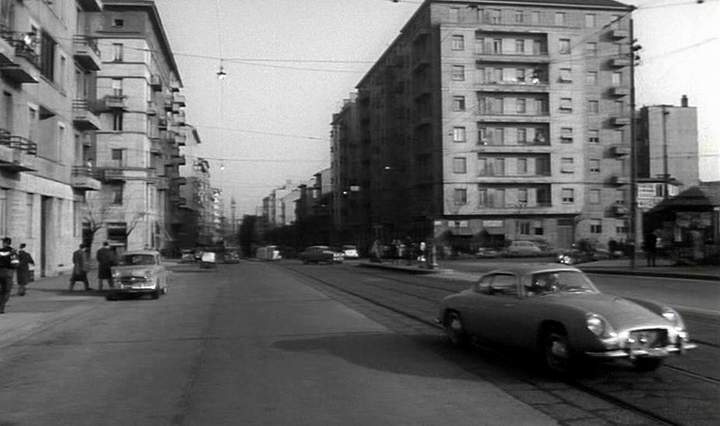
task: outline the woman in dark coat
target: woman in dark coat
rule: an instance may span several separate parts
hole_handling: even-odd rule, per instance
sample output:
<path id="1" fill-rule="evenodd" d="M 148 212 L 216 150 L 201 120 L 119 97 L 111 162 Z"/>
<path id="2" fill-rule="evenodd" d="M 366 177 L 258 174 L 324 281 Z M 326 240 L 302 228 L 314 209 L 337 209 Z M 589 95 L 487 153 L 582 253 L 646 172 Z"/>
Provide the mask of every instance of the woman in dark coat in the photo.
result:
<path id="1" fill-rule="evenodd" d="M 26 293 L 26 287 L 32 279 L 32 276 L 29 265 L 35 265 L 32 257 L 29 253 L 25 251 L 26 244 L 20 244 L 18 252 L 18 257 L 19 263 L 16 271 L 17 281 L 19 287 L 18 292 L 18 296 L 24 296 Z"/>

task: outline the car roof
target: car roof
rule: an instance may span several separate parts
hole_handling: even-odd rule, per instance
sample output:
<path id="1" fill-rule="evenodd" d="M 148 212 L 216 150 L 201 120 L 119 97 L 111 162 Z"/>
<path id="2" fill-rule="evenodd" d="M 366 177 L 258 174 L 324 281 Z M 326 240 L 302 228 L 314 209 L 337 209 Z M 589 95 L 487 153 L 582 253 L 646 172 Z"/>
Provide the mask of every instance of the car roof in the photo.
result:
<path id="1" fill-rule="evenodd" d="M 550 271 L 565 271 L 582 272 L 575 267 L 553 263 L 524 263 L 512 264 L 508 263 L 508 264 L 496 269 L 490 271 L 482 275 L 486 275 L 496 273 L 511 273 L 522 276 L 534 273 Z"/>
<path id="2" fill-rule="evenodd" d="M 128 251 L 124 253 L 120 254 L 124 256 L 127 255 L 160 255 L 159 251 L 153 250 L 136 250 L 132 251 Z"/>

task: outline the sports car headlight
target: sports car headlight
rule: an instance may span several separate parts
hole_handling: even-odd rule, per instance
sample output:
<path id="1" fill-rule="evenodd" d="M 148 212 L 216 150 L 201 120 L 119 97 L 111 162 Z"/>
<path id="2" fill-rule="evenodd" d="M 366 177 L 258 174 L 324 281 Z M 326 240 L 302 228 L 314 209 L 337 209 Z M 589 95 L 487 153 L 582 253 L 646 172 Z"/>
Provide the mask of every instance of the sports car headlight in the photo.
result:
<path id="1" fill-rule="evenodd" d="M 586 316 L 586 325 L 589 330 L 594 334 L 599 337 L 610 337 L 615 335 L 615 331 L 606 319 L 600 315 L 591 313 Z"/>
<path id="2" fill-rule="evenodd" d="M 661 313 L 661 316 L 672 324 L 676 329 L 680 330 L 684 330 L 685 326 L 683 321 L 680 315 L 673 309 L 668 307 L 664 307 Z"/>

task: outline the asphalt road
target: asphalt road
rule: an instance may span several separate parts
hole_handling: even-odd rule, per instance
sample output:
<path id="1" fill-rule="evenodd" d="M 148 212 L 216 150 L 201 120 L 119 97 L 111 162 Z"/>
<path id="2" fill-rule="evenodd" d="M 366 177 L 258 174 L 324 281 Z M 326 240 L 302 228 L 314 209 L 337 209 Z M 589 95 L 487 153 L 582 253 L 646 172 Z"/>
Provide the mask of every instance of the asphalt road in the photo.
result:
<path id="1" fill-rule="evenodd" d="M 394 332 L 314 288 L 286 270 L 265 263 L 246 262 L 236 265 L 221 265 L 217 270 L 203 270 L 183 265 L 172 274 L 170 293 L 159 300 L 126 300 L 109 303 L 99 298 L 85 301 L 89 307 L 4 348 L 0 354 L 0 425 L 214 425 L 231 424 L 296 425 L 341 424 L 345 425 L 490 424 L 554 424 L 555 420 L 435 353 L 420 349 L 415 341 Z"/>

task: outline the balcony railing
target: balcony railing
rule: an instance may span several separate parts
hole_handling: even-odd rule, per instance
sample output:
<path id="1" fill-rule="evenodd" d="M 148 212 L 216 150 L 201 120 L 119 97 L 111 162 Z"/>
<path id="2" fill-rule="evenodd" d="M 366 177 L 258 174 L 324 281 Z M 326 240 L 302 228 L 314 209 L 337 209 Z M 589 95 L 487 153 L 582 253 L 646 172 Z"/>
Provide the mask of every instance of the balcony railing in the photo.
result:
<path id="1" fill-rule="evenodd" d="M 152 74 L 150 77 L 150 85 L 153 90 L 158 91 L 162 89 L 162 81 L 159 75 L 157 74 Z"/>
<path id="2" fill-rule="evenodd" d="M 71 185 L 73 188 L 85 190 L 100 190 L 101 184 L 97 178 L 97 172 L 94 167 L 84 166 L 72 166 Z"/>
<path id="3" fill-rule="evenodd" d="M 73 123 L 78 130 L 98 130 L 100 127 L 100 122 L 98 118 L 91 107 L 91 102 L 86 99 L 74 99 L 72 103 L 73 119 Z"/>
<path id="4" fill-rule="evenodd" d="M 29 171 L 35 171 L 36 169 L 31 159 L 26 156 L 37 156 L 37 144 L 24 137 L 10 134 L 10 132 L 4 129 L 0 129 L 0 147 L 7 147 L 0 150 L 0 169 L 7 170 L 14 172 Z"/>
<path id="5" fill-rule="evenodd" d="M 628 145 L 616 145 L 611 147 L 611 154 L 617 157 L 621 157 L 625 156 L 630 155 L 631 151 L 631 147 Z"/>
<path id="6" fill-rule="evenodd" d="M 101 55 L 100 51 L 94 38 L 84 35 L 74 35 L 73 40 L 74 56 L 77 62 L 81 64 L 86 70 L 95 71 L 99 70 L 101 61 L 100 59 Z"/>
<path id="7" fill-rule="evenodd" d="M 127 96 L 118 94 L 113 95 L 108 95 L 103 98 L 103 105 L 105 110 L 120 109 L 127 109 Z"/>
<path id="8" fill-rule="evenodd" d="M 6 146 L 12 149 L 25 152 L 26 154 L 36 156 L 37 154 L 37 144 L 29 139 L 21 136 L 10 134 L 6 129 L 0 129 L 0 146 Z"/>

